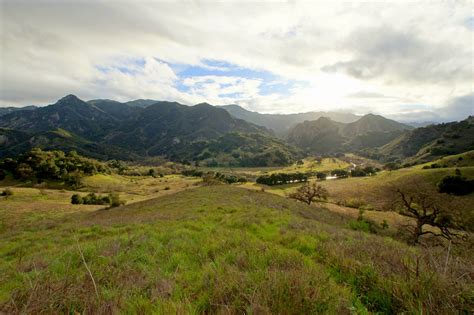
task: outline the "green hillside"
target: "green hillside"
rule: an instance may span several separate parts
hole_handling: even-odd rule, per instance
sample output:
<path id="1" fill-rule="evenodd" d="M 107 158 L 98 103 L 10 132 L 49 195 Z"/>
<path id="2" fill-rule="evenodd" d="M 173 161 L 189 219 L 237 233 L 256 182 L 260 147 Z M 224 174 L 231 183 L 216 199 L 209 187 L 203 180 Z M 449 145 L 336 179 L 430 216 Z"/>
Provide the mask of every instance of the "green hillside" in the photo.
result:
<path id="1" fill-rule="evenodd" d="M 472 308 L 472 283 L 467 277 L 458 277 L 472 266 L 467 256 L 456 256 L 456 263 L 446 265 L 443 248 L 413 248 L 392 239 L 349 229 L 348 218 L 319 207 L 311 207 L 271 194 L 224 185 L 198 188 L 109 210 L 96 211 L 97 207 L 67 205 L 68 194 L 44 192 L 35 203 L 20 191 L 5 201 L 0 210 L 2 221 L 0 253 L 0 310 L 9 314 L 19 309 L 27 313 L 235 313 L 325 314 L 412 313 L 426 312 L 441 314 L 462 312 Z M 40 200 L 50 203 L 50 207 L 42 207 Z"/>
<path id="2" fill-rule="evenodd" d="M 405 161 L 411 163 L 422 163 L 434 160 L 446 155 L 458 154 L 464 152 L 474 149 L 474 117 L 470 117 L 462 121 L 433 125 L 415 129 L 402 135 L 374 152 L 381 158 L 387 160 L 396 160 Z"/>

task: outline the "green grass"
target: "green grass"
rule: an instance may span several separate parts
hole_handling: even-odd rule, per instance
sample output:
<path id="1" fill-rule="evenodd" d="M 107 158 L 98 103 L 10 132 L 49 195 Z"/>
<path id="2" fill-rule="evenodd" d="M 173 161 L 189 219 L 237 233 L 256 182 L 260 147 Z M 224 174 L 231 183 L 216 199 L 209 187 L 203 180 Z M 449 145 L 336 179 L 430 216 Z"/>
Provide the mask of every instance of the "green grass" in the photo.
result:
<path id="1" fill-rule="evenodd" d="M 0 233 L 0 311 L 8 313 L 173 313 L 247 313 L 314 314 L 421 313 L 442 314 L 468 311 L 473 305 L 471 273 L 472 259 L 462 248 L 453 247 L 450 252 L 451 258 L 446 265 L 446 251 L 442 248 L 414 248 L 389 238 L 351 230 L 349 217 L 334 213 L 319 207 L 312 207 L 272 194 L 225 185 L 218 185 L 186 190 L 108 210 L 96 210 L 82 206 L 71 207 L 69 211 L 60 212 L 59 208 L 67 206 L 66 197 L 59 194 L 30 203 L 35 197 L 31 192 L 16 190 L 11 200 L 0 200 L 0 213 L 8 219 Z M 36 209 L 49 200 L 58 210 Z M 19 208 L 24 215 L 20 218 L 16 217 Z M 2 205 L 16 202 L 16 207 Z"/>

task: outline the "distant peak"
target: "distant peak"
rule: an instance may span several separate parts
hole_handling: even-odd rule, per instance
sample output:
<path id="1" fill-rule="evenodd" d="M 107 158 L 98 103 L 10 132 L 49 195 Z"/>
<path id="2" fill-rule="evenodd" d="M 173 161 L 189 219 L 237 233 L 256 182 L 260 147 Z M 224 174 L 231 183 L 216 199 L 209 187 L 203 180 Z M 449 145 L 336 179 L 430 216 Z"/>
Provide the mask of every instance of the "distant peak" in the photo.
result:
<path id="1" fill-rule="evenodd" d="M 72 94 L 68 94 L 70 95 L 67 95 L 60 99 L 59 102 L 65 101 L 80 100 L 78 97 Z"/>

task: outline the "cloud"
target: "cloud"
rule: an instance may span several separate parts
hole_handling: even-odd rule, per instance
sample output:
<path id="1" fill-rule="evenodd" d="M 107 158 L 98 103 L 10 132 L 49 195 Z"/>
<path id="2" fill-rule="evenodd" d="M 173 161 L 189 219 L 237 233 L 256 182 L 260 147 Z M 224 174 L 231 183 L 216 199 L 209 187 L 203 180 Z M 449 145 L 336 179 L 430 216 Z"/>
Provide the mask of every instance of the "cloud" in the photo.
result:
<path id="1" fill-rule="evenodd" d="M 453 121 L 465 120 L 469 116 L 474 116 L 474 93 L 466 95 L 452 99 L 448 104 L 448 105 L 440 109 L 441 113 L 446 120 Z"/>
<path id="2" fill-rule="evenodd" d="M 405 108 L 411 104 L 428 104 L 431 110 L 437 110 L 452 99 L 472 92 L 472 45 L 471 10 L 469 2 L 369 2 L 272 2 L 268 3 L 242 2 L 209 3 L 205 2 L 180 3 L 140 1 L 126 2 L 118 1 L 42 0 L 3 0 L 0 9 L 0 105 L 48 104 L 71 92 L 85 99 L 106 98 L 121 100 L 148 98 L 179 101 L 188 104 L 206 102 L 219 104 L 236 103 L 256 111 L 289 113 L 313 110 L 362 109 L 390 114 L 410 111 Z"/>
<path id="3" fill-rule="evenodd" d="M 395 80 L 407 83 L 418 83 L 425 84 L 429 82 L 438 83 L 454 82 L 458 80 L 465 81 L 472 79 L 472 69 L 466 66 L 472 59 L 472 50 L 465 43 L 461 45 L 420 39 L 409 30 L 399 31 L 387 26 L 373 28 L 359 29 L 352 33 L 343 43 L 341 49 L 353 52 L 354 57 L 348 61 L 341 61 L 331 65 L 324 66 L 321 70 L 329 72 L 342 72 L 359 79 L 372 79 L 381 77 L 393 84 Z M 452 58 L 455 50 L 457 58 Z"/>

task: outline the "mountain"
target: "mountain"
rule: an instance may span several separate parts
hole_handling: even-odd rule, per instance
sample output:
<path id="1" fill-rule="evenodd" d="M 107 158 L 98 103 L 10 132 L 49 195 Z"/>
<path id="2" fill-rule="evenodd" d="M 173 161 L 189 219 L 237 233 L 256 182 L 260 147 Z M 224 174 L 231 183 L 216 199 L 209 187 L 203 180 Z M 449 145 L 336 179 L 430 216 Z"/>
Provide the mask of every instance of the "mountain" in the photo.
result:
<path id="1" fill-rule="evenodd" d="M 313 121 L 306 121 L 297 125 L 290 130 L 287 138 L 288 142 L 293 144 L 301 148 L 307 152 L 317 152 L 322 153 L 340 151 L 340 149 L 346 140 L 341 134 L 344 124 L 336 122 L 326 117 L 322 117 Z"/>
<path id="2" fill-rule="evenodd" d="M 86 103 L 73 95 L 69 95 L 64 97 L 54 104 L 34 110 L 26 111 L 16 111 L 0 117 L 0 127 L 5 128 L 27 131 L 31 133 L 43 132 L 60 128 L 74 133 L 87 139 L 95 139 L 106 134 L 110 130 L 116 126 L 117 119 L 103 110 L 92 104 Z"/>
<path id="3" fill-rule="evenodd" d="M 125 145 L 143 154 L 155 156 L 154 155 L 174 154 L 173 152 L 196 142 L 204 142 L 211 139 L 215 139 L 228 132 L 260 132 L 270 136 L 270 133 L 266 129 L 232 117 L 225 110 L 206 104 L 200 104 L 193 106 L 188 106 L 173 102 L 160 102 L 140 110 L 138 114 L 122 124 L 120 128 L 107 136 L 105 142 L 111 144 L 121 146 Z"/>
<path id="4" fill-rule="evenodd" d="M 191 160 L 210 165 L 273 166 L 287 164 L 300 157 L 298 150 L 273 137 L 273 133 L 265 128 L 231 116 L 226 110 L 204 103 L 193 106 L 188 106 L 173 102 L 155 102 L 145 107 L 131 105 L 110 100 L 99 99 L 85 102 L 72 95 L 68 95 L 54 104 L 31 111 L 16 111 L 0 117 L 0 156 L 14 155 L 36 147 L 46 149 L 75 150 L 84 155 L 101 159 L 123 159 L 134 160 L 154 156 L 164 156 L 176 161 Z"/>
<path id="5" fill-rule="evenodd" d="M 349 123 L 357 120 L 361 117 L 354 114 L 338 112 L 312 112 L 292 114 L 265 114 L 249 111 L 237 105 L 225 105 L 219 107 L 224 109 L 229 112 L 232 116 L 273 130 L 277 136 L 282 137 L 286 136 L 291 128 L 297 124 L 302 122 L 315 120 L 321 117 L 327 117 L 338 122 Z"/>
<path id="6" fill-rule="evenodd" d="M 129 101 L 125 103 L 127 105 L 133 107 L 143 107 L 141 108 L 147 107 L 156 103 L 159 103 L 159 101 L 147 99 L 139 99 L 137 100 Z"/>
<path id="7" fill-rule="evenodd" d="M 2 116 L 13 112 L 25 110 L 34 110 L 39 108 L 33 105 L 28 105 L 30 106 L 18 107 L 0 107 L 0 116 Z"/>
<path id="8" fill-rule="evenodd" d="M 471 116 L 464 120 L 459 122 L 445 123 L 418 128 L 405 133 L 375 151 L 374 155 L 385 160 L 396 160 L 411 163 L 421 163 L 431 161 L 441 156 L 461 153 L 474 149 L 474 116 Z"/>
<path id="9" fill-rule="evenodd" d="M 357 121 L 347 124 L 334 121 L 327 117 L 323 117 L 313 121 L 306 121 L 295 126 L 288 132 L 288 142 L 293 144 L 303 149 L 307 152 L 322 154 L 357 150 L 368 147 L 376 147 L 387 143 L 400 135 L 403 131 L 413 129 L 411 127 L 383 117 L 378 115 L 369 114 L 362 117 Z"/>

